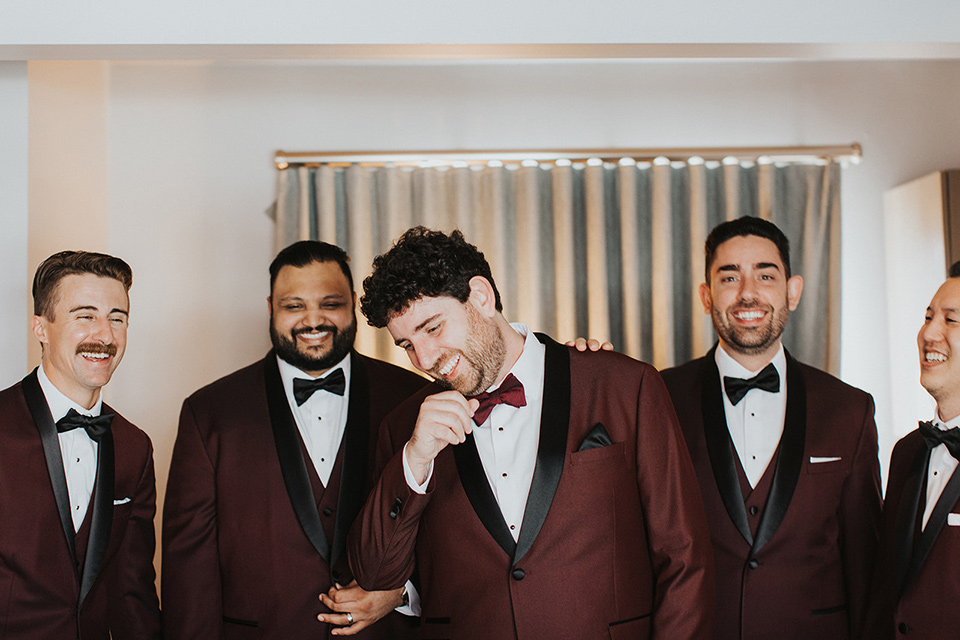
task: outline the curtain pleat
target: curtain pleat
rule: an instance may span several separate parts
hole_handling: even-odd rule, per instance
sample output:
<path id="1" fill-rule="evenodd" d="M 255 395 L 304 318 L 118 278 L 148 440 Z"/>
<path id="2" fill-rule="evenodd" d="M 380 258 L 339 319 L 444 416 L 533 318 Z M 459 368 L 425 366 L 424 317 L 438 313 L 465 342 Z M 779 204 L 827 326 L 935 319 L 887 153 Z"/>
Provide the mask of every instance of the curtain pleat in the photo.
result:
<path id="1" fill-rule="evenodd" d="M 791 241 L 792 269 L 805 280 L 802 300 L 787 326 L 783 342 L 800 360 L 835 373 L 839 371 L 840 287 L 840 165 L 820 165 L 698 162 L 694 163 L 653 163 L 526 165 L 455 167 L 340 166 L 294 167 L 279 171 L 275 212 L 277 249 L 303 238 L 316 238 L 343 246 L 350 255 L 358 296 L 374 258 L 388 249 L 398 236 L 415 223 L 448 231 L 458 227 L 488 258 L 507 316 L 562 340 L 583 336 L 612 340 L 618 350 L 664 368 L 704 354 L 717 340 L 708 314 L 703 313 L 698 291 L 704 277 L 703 244 L 711 227 L 742 215 L 757 215 L 776 223 Z M 371 330 L 360 318 L 357 345 L 361 352 L 406 366 L 407 360 L 386 331 Z"/>

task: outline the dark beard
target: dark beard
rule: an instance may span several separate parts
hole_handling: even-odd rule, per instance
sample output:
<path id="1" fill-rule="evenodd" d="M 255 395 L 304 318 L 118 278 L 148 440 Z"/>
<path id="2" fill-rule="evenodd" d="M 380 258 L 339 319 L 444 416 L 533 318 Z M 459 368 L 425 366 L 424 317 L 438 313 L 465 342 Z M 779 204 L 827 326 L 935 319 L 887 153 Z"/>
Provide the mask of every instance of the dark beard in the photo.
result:
<path id="1" fill-rule="evenodd" d="M 725 324 L 726 319 L 716 308 L 713 313 L 714 326 L 719 336 L 736 351 L 748 356 L 763 353 L 780 338 L 784 331 L 789 314 L 789 307 L 784 303 L 784 307 L 772 309 L 770 323 L 764 327 L 751 330 L 742 329 L 729 324 Z M 759 305 L 741 305 L 741 308 L 759 308 Z"/>
<path id="2" fill-rule="evenodd" d="M 332 325 L 323 325 L 316 327 L 301 328 L 293 331 L 290 337 L 278 334 L 271 320 L 270 327 L 270 335 L 273 346 L 278 356 L 283 360 L 304 372 L 314 372 L 327 370 L 342 360 L 353 349 L 357 328 L 355 315 L 350 325 L 341 330 Z M 297 348 L 296 335 L 303 333 L 309 333 L 317 331 L 329 331 L 333 333 L 333 338 L 330 349 L 325 355 L 315 356 L 302 352 Z"/>

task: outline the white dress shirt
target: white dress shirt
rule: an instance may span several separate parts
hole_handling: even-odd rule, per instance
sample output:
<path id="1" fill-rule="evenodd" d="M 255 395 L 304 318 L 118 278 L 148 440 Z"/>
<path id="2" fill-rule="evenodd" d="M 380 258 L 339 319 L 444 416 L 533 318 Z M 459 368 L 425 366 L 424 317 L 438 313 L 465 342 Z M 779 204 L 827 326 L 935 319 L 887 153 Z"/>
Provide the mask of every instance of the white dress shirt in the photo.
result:
<path id="1" fill-rule="evenodd" d="M 526 403 L 522 408 L 504 404 L 496 405 L 484 423 L 473 429 L 474 439 L 487 479 L 514 540 L 518 540 L 535 467 L 539 439 L 544 380 L 545 347 L 536 338 L 526 325 L 512 322 L 511 326 L 524 338 L 523 352 L 510 371 L 523 385 Z M 417 484 L 404 454 L 403 463 L 405 477 L 410 488 L 419 493 L 424 493 L 434 470 L 432 460 L 424 484 Z M 498 387 L 494 386 L 486 391 L 492 391 Z"/>
<path id="2" fill-rule="evenodd" d="M 285 394 L 307 451 L 322 484 L 327 486 L 339 450 L 347 419 L 351 376 L 351 359 L 349 354 L 318 378 L 313 377 L 278 357 L 278 363 Z M 346 385 L 344 395 L 340 396 L 324 390 L 316 390 L 303 405 L 297 406 L 293 390 L 294 377 L 309 380 L 324 378 L 332 374 L 337 368 L 343 371 Z"/>
<path id="3" fill-rule="evenodd" d="M 927 473 L 927 484 L 924 510 L 921 529 L 925 529 L 928 520 L 947 483 L 958 465 L 958 461 L 953 457 L 945 445 L 941 444 L 931 450 Z M 936 428 L 944 430 L 960 426 L 960 416 L 944 423 L 936 415 L 933 421 Z"/>
<path id="4" fill-rule="evenodd" d="M 75 532 L 79 529 L 85 517 L 91 498 L 96 476 L 99 445 L 89 437 L 85 429 L 77 428 L 64 433 L 58 433 L 61 454 L 70 504 L 70 510 Z M 97 401 L 91 409 L 87 409 L 74 402 L 57 389 L 46 375 L 42 366 L 38 368 L 37 378 L 55 423 L 66 415 L 71 408 L 83 415 L 92 417 L 100 415 L 102 407 L 102 396 L 98 396 Z"/>
<path id="5" fill-rule="evenodd" d="M 747 479 L 751 487 L 756 487 L 773 457 L 783 433 L 786 410 L 787 387 L 785 354 L 781 344 L 778 352 L 771 361 L 776 369 L 780 378 L 780 390 L 773 393 L 754 388 L 748 391 L 737 405 L 733 405 L 723 388 L 723 377 L 751 378 L 758 374 L 766 365 L 755 371 L 749 371 L 735 360 L 719 345 L 715 352 L 715 357 L 720 376 L 725 415 L 727 426 Z"/>

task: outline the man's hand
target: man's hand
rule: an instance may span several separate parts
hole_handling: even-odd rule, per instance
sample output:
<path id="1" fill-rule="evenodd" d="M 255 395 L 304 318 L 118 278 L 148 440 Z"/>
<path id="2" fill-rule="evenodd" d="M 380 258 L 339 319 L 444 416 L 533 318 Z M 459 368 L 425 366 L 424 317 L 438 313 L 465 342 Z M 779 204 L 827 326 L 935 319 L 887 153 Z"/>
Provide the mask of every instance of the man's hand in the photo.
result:
<path id="1" fill-rule="evenodd" d="M 473 426 L 472 417 L 480 402 L 474 399 L 467 400 L 459 391 L 449 390 L 427 397 L 422 403 L 413 434 L 406 447 L 405 455 L 411 471 L 421 485 L 426 479 L 431 461 L 448 445 L 454 445 L 464 442 L 466 435 L 472 432 Z"/>
<path id="2" fill-rule="evenodd" d="M 576 340 L 572 340 L 565 343 L 566 346 L 573 347 L 582 352 L 587 350 L 594 351 L 602 350 L 609 351 L 613 350 L 613 345 L 609 342 L 604 342 L 601 344 L 597 339 L 586 339 L 579 336 Z"/>
<path id="3" fill-rule="evenodd" d="M 354 579 L 346 588 L 336 584 L 325 594 L 318 596 L 322 603 L 334 613 L 318 614 L 318 620 L 337 626 L 331 629 L 331 635 L 353 635 L 372 624 L 402 604 L 402 588 L 389 591 L 366 591 L 359 587 Z"/>

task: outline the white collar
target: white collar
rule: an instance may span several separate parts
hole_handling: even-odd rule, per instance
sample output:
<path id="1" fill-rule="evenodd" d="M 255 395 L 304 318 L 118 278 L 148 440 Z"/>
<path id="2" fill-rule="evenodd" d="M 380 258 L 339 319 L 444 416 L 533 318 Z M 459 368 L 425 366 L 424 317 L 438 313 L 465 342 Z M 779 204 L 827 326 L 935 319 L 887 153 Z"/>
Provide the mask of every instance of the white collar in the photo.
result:
<path id="1" fill-rule="evenodd" d="M 755 371 L 750 371 L 738 362 L 723 349 L 722 345 L 718 344 L 715 353 L 715 358 L 721 379 L 724 377 L 732 377 L 744 379 L 752 378 L 768 365 L 765 364 Z M 771 360 L 779 375 L 781 380 L 785 380 L 786 362 L 784 349 L 781 343 L 777 352 Z"/>
<path id="2" fill-rule="evenodd" d="M 82 415 L 91 416 L 99 416 L 102 409 L 102 390 L 92 408 L 88 409 L 79 405 L 61 392 L 48 378 L 41 363 L 38 369 L 37 374 L 38 381 L 43 392 L 54 422 L 65 416 L 71 408 L 75 410 Z"/>

